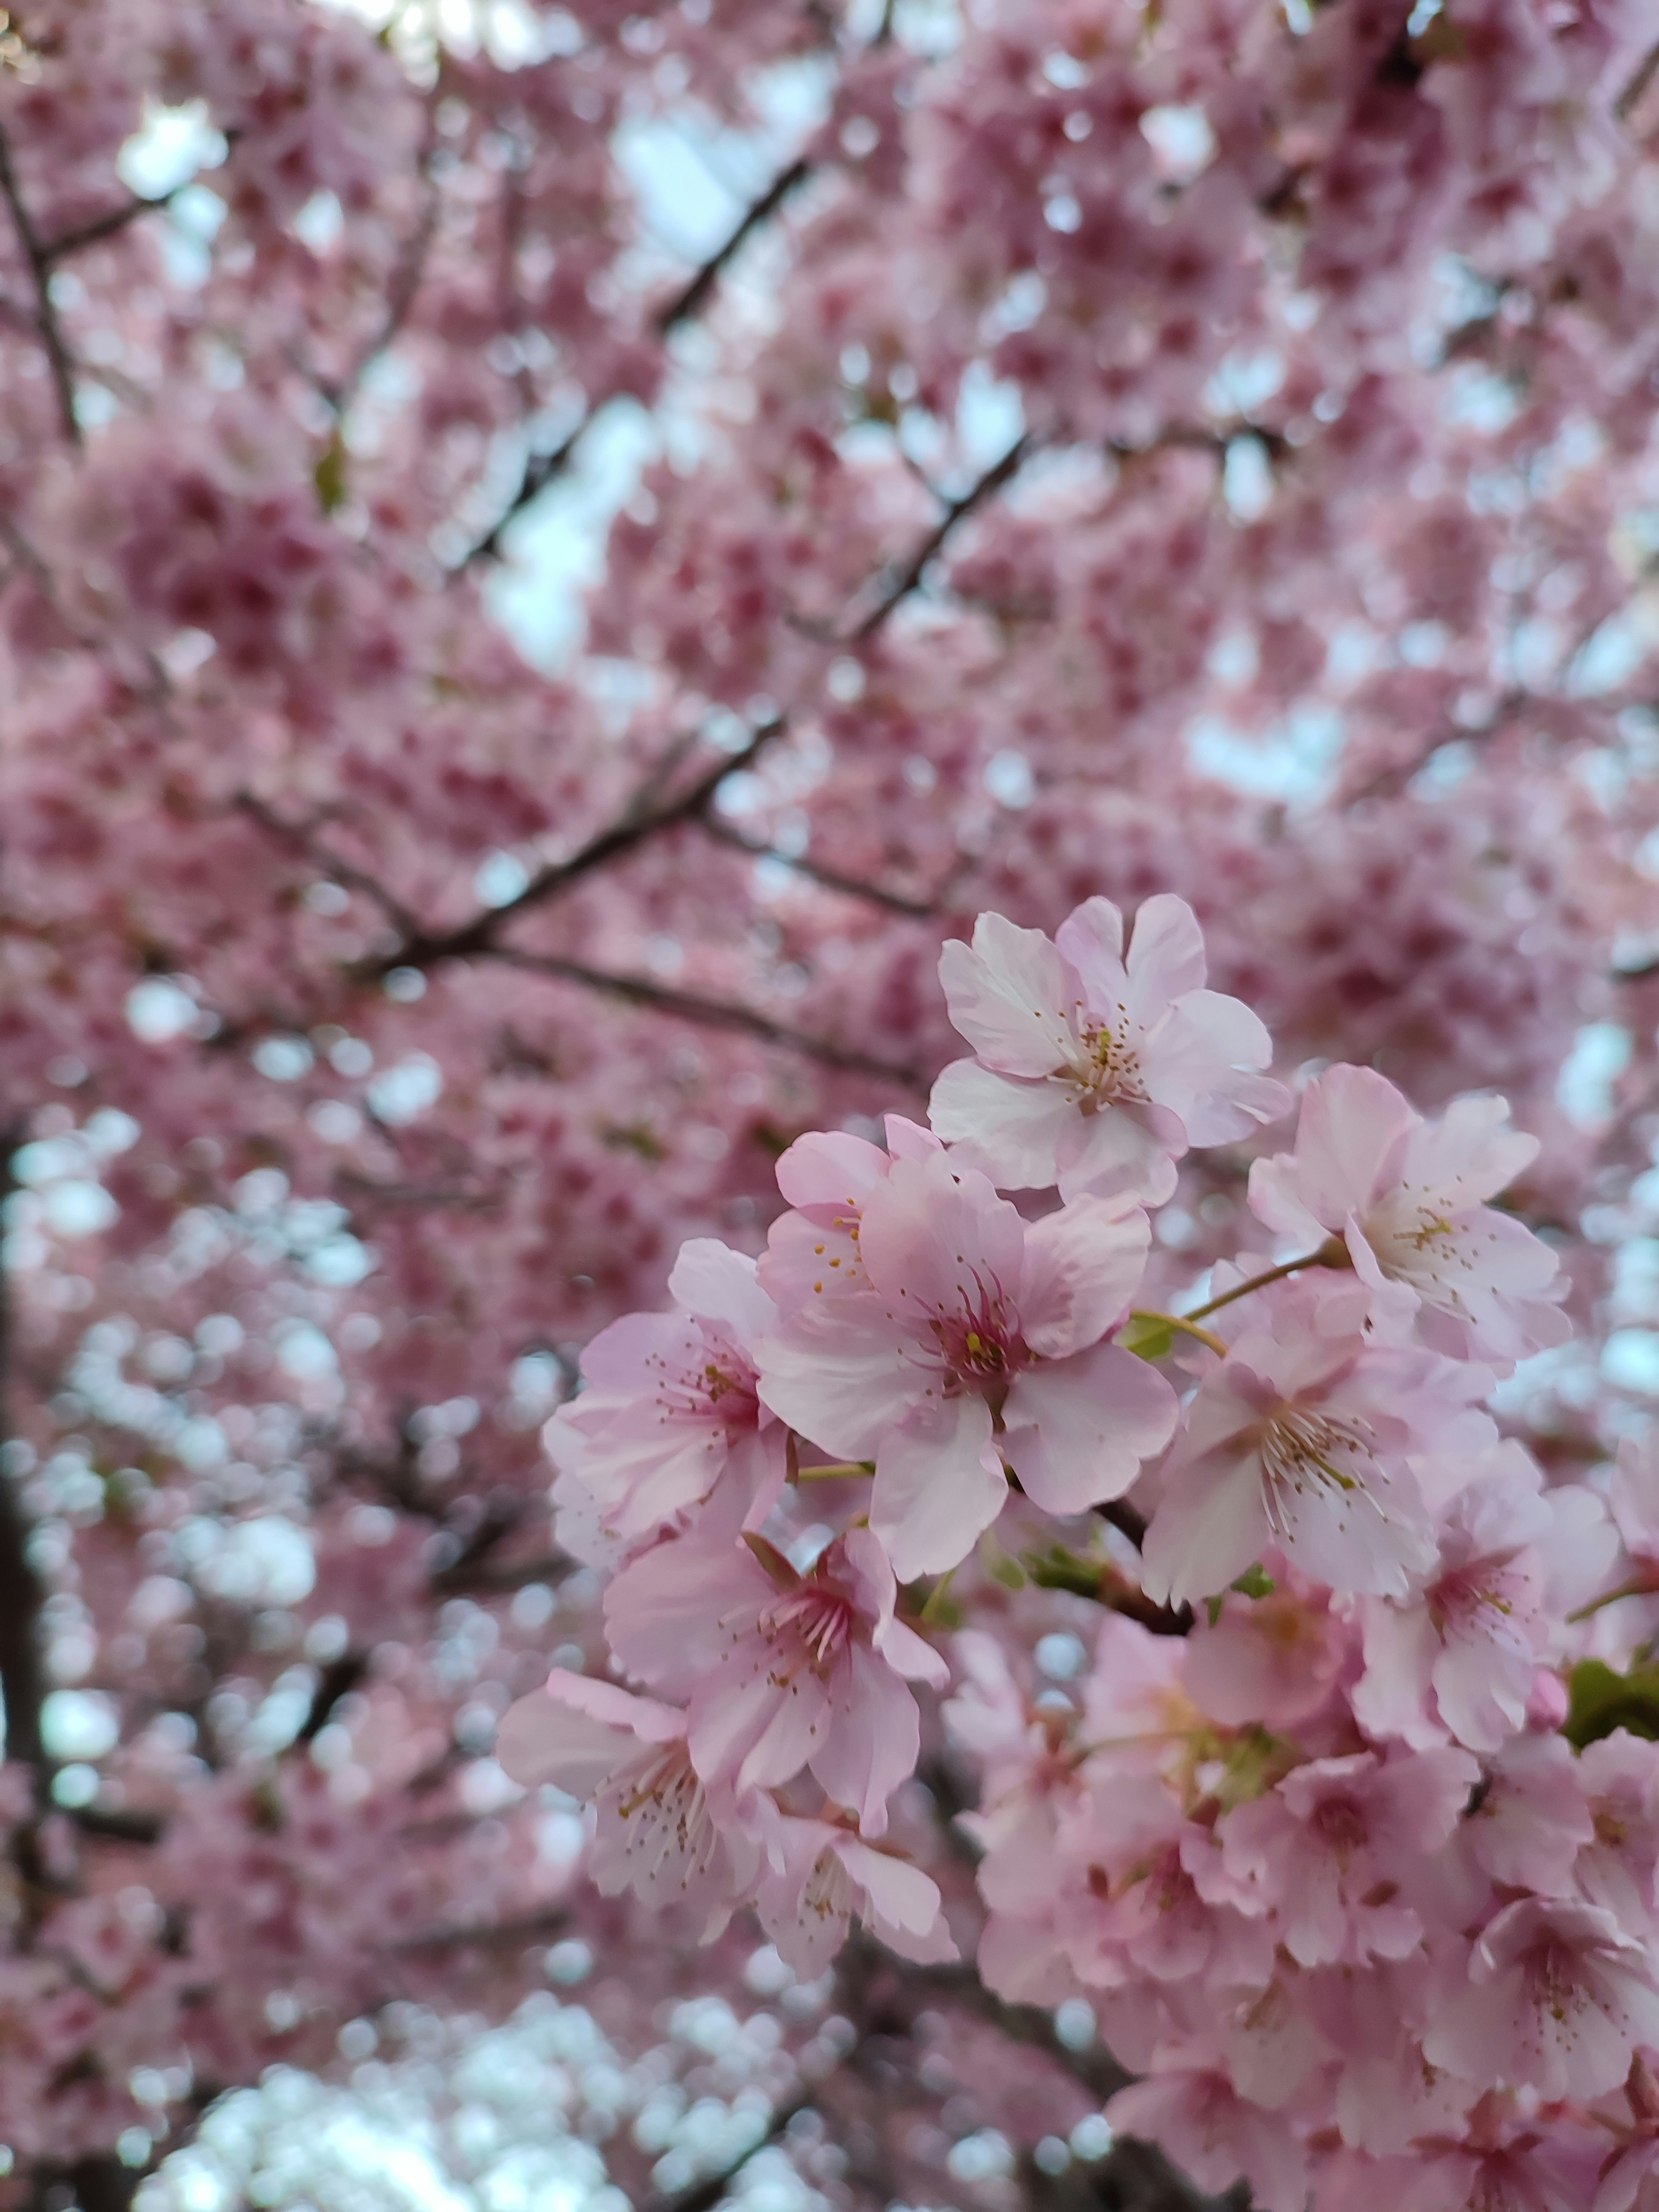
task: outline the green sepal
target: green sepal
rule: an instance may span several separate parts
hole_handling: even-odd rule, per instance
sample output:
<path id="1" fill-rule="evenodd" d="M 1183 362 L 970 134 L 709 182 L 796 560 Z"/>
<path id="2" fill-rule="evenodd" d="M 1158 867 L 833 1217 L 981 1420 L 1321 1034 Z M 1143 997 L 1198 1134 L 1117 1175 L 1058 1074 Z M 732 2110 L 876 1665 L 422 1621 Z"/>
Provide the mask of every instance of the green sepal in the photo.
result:
<path id="1" fill-rule="evenodd" d="M 1561 1732 L 1579 1750 L 1621 1728 L 1643 1740 L 1659 1741 L 1659 1663 L 1638 1664 L 1621 1675 L 1600 1660 L 1589 1659 L 1575 1665 L 1569 1679 L 1570 1708 Z"/>
<path id="2" fill-rule="evenodd" d="M 1133 1311 L 1114 1340 L 1117 1346 L 1151 1363 L 1167 1358 L 1173 1349 L 1176 1333 L 1165 1316 Z"/>

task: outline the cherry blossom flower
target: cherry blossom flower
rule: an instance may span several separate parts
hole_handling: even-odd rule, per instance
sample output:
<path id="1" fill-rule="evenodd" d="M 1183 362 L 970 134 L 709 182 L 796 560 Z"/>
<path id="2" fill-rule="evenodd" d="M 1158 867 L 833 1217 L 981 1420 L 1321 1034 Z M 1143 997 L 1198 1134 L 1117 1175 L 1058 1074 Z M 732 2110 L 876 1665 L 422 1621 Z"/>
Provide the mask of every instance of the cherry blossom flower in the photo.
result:
<path id="1" fill-rule="evenodd" d="M 870 1520 L 902 1580 L 955 1566 L 1000 1511 L 1006 1493 L 1006 1462 L 1035 1504 L 1049 1512 L 1074 1513 L 1127 1490 L 1143 1461 L 1168 1440 L 1176 1416 L 1173 1391 L 1148 1365 L 1101 1339 L 1124 1317 L 1144 1265 L 1149 1232 L 1144 1214 L 1127 1200 L 1082 1201 L 1030 1224 L 979 1174 L 941 1155 L 899 1162 L 863 1201 L 860 1247 L 871 1288 L 857 1297 L 818 1299 L 787 1319 L 759 1351 L 762 1402 L 824 1451 L 876 1463 Z"/>
<path id="2" fill-rule="evenodd" d="M 653 1905 L 684 1900 L 704 1915 L 708 1933 L 716 1932 L 752 1884 L 759 1866 L 759 1850 L 744 1835 L 717 1826 L 706 1790 L 690 1759 L 684 1711 L 631 1694 L 618 1686 L 554 1668 L 543 1690 L 520 1700 L 502 1717 L 496 1753 L 507 1775 L 527 1788 L 548 1782 L 594 1804 L 596 1826 L 590 1867 L 595 1883 L 605 1895 L 629 1890 Z"/>
<path id="3" fill-rule="evenodd" d="M 1363 1330 L 1364 1296 L 1350 1285 L 1299 1281 L 1273 1286 L 1266 1321 L 1237 1337 L 1222 1364 L 1204 1378 L 1163 1474 L 1163 1494 L 1144 1548 L 1145 1587 L 1158 1599 L 1179 1602 L 1220 1592 L 1273 1547 L 1310 1576 L 1338 1590 L 1400 1595 L 1433 1565 L 1433 1528 L 1409 1466 L 1412 1451 L 1443 1440 L 1449 1424 L 1469 1425 L 1466 1410 L 1485 1385 L 1480 1373 L 1413 1350 L 1377 1346 Z M 1483 1439 L 1490 1425 L 1475 1414 L 1472 1435 Z"/>
<path id="4" fill-rule="evenodd" d="M 1120 909 L 1099 896 L 1075 908 L 1051 942 L 1042 932 L 1018 928 L 994 913 L 979 916 L 971 945 L 947 944 L 939 967 L 953 1024 L 975 1048 L 975 1057 L 951 1063 L 934 1085 L 929 1115 L 937 1133 L 1004 1188 L 1059 1188 L 1066 1198 L 1089 1190 L 1125 1190 L 1158 1205 L 1175 1191 L 1177 1159 L 1191 1146 L 1234 1142 L 1288 1110 L 1288 1093 L 1260 1073 L 1273 1056 L 1267 1029 L 1241 1001 L 1206 990 L 1204 945 L 1194 913 L 1180 898 L 1159 894 L 1139 908 L 1126 957 Z"/>
<path id="5" fill-rule="evenodd" d="M 622 1547 L 650 1538 L 701 1504 L 724 1476 L 742 1490 L 751 1520 L 763 1520 L 786 1476 L 785 1436 L 756 1393 L 755 1346 L 776 1320 L 775 1308 L 757 1281 L 755 1263 L 714 1240 L 696 1239 L 684 1245 L 668 1283 L 678 1311 L 626 1316 L 594 1337 L 581 1358 L 586 1389 L 550 1421 L 546 1443 L 562 1474 L 554 1495 L 569 1516 L 565 1541 L 583 1542 L 578 1530 L 586 1521 Z"/>
<path id="6" fill-rule="evenodd" d="M 1301 1966 L 1317 1966 L 1409 1955 L 1421 1940 L 1424 1927 L 1407 1888 L 1413 1867 L 1449 1842 L 1479 1774 L 1475 1760 L 1466 1753 L 1444 1748 L 1382 1760 L 1369 1752 L 1311 1761 L 1299 1767 L 1266 1796 L 1233 1810 L 1218 1824 L 1224 1864 L 1230 1876 L 1247 1883 L 1274 1917 L 1276 1937 Z"/>
<path id="7" fill-rule="evenodd" d="M 761 1537 L 715 1547 L 690 1538 L 662 1545 L 624 1569 L 608 1595 L 605 1619 L 613 1650 L 648 1685 L 687 1697 L 690 1759 L 717 1804 L 741 1810 L 753 1792 L 782 1785 L 807 1766 L 831 1800 L 854 1812 L 866 1837 L 883 1833 L 890 1794 L 915 1768 L 920 1743 L 918 1712 L 908 1680 L 943 1687 L 950 1674 L 943 1657 L 895 1613 L 896 1587 L 884 1551 L 869 1528 L 852 1528 L 803 1573 Z"/>
<path id="8" fill-rule="evenodd" d="M 1113 2096 L 1105 2110 L 1113 2129 L 1126 2135 L 1142 2135 L 1166 2145 L 1199 2185 L 1216 2194 L 1227 2190 L 1243 2173 L 1249 2176 L 1252 2197 L 1269 2212 L 1302 2212 L 1308 2188 L 1308 2167 L 1292 2136 L 1270 2112 L 1237 2095 L 1226 2075 L 1212 2068 L 1170 2063 Z"/>
<path id="9" fill-rule="evenodd" d="M 1421 1746 L 1449 1736 L 1476 1752 L 1492 1753 L 1525 1724 L 1540 1664 L 1547 1651 L 1556 1620 L 1598 1583 L 1612 1556 L 1612 1534 L 1597 1499 L 1579 1487 L 1545 1492 L 1540 1472 L 1517 1443 L 1505 1439 L 1490 1455 L 1486 1468 L 1451 1497 L 1437 1525 L 1438 1567 L 1425 1585 L 1399 1603 L 1364 1601 L 1361 1607 L 1366 1669 L 1353 1691 L 1354 1710 L 1370 1733 Z"/>
<path id="10" fill-rule="evenodd" d="M 849 1132 L 810 1133 L 797 1139 L 777 1161 L 777 1186 L 791 1208 L 772 1224 L 757 1278 L 781 1312 L 791 1312 L 809 1299 L 842 1290 L 869 1288 L 858 1252 L 862 1203 L 887 1176 L 895 1158 L 923 1158 L 942 1148 L 933 1133 L 896 1114 L 885 1116 L 886 1151 Z"/>
<path id="11" fill-rule="evenodd" d="M 1368 1067 L 1339 1066 L 1311 1082 L 1304 1093 L 1294 1152 L 1254 1164 L 1249 1185 L 1251 1207 L 1271 1229 L 1312 1250 L 1332 1234 L 1343 1240 L 1357 1272 L 1377 1296 L 1381 1310 L 1421 1314 L 1425 1340 L 1455 1355 L 1511 1361 L 1533 1350 L 1564 1340 L 1569 1324 L 1547 1297 L 1558 1272 L 1554 1253 L 1521 1223 L 1483 1203 L 1505 1188 L 1537 1156 L 1538 1140 L 1508 1128 L 1508 1105 L 1497 1098 L 1459 1099 L 1437 1123 L 1425 1121 L 1389 1081 Z"/>
<path id="12" fill-rule="evenodd" d="M 804 1979 L 817 1975 L 843 1944 L 853 1918 L 858 1918 L 896 1955 L 918 1963 L 936 1963 L 956 1958 L 956 1947 L 945 1922 L 939 1890 L 930 1876 L 902 1857 L 872 1846 L 846 1829 L 823 1820 L 779 1814 L 770 1825 L 768 1840 L 769 1870 L 761 1882 L 756 1905 L 762 1924 L 787 1963 Z"/>
<path id="13" fill-rule="evenodd" d="M 1473 1952 L 1468 1987 L 1451 2000 L 1423 2040 L 1430 2061 L 1474 2079 L 1498 2079 L 1535 2090 L 1543 2100 L 1599 2096 L 1624 2081 L 1636 2045 L 1659 2043 L 1659 1981 L 1650 1954 L 1621 1930 L 1610 1912 L 1575 1900 L 1525 1896 L 1504 1906 L 1484 1929 Z"/>

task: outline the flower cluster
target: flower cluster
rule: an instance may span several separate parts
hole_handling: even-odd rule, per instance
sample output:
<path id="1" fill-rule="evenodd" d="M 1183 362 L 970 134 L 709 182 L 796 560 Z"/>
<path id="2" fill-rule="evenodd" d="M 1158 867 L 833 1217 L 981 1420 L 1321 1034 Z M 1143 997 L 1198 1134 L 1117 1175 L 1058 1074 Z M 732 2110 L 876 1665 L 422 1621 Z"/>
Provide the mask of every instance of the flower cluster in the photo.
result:
<path id="1" fill-rule="evenodd" d="M 593 1800 L 592 1872 L 602 1889 L 692 1902 L 711 1930 L 749 1902 L 786 1959 L 814 1972 L 858 1918 L 906 1960 L 955 1956 L 939 1887 L 889 1836 L 890 1802 L 918 1765 L 917 1686 L 955 1687 L 942 1712 L 953 1751 L 980 1771 L 981 1975 L 1012 2000 L 1089 1999 L 1138 2081 L 1110 2109 L 1115 2124 L 1157 2138 L 1208 2187 L 1246 2174 L 1264 2206 L 1381 2207 L 1398 2197 L 1404 2157 L 1453 2203 L 1510 2203 L 1494 2180 L 1519 2159 L 1589 2193 L 1613 2141 L 1602 2212 L 1628 2206 L 1658 2148 L 1647 2046 L 1659 2051 L 1659 1751 L 1626 1732 L 1569 1740 L 1565 1665 L 1617 1561 L 1620 1530 L 1589 1487 L 1553 1486 L 1487 1407 L 1500 1378 L 1564 1335 L 1555 1255 L 1496 1199 L 1535 1152 L 1495 1099 L 1462 1099 L 1431 1124 L 1380 1073 L 1339 1065 L 1305 1082 L 1293 1146 L 1249 1166 L 1249 1206 L 1286 1253 L 1215 1267 L 1203 1303 L 1179 1314 L 1151 1304 L 1152 1223 L 1190 1146 L 1235 1146 L 1290 1112 L 1263 1027 L 1242 1003 L 1206 989 L 1204 945 L 1190 908 L 1165 895 L 1143 904 L 1127 947 L 1119 910 L 1092 897 L 1050 939 L 988 913 L 940 964 L 953 1022 L 975 1049 L 939 1078 L 927 1128 L 890 1116 L 884 1147 L 847 1132 L 803 1136 L 779 1162 L 784 1212 L 758 1264 L 711 1241 L 686 1245 L 671 1280 L 675 1311 L 617 1322 L 588 1347 L 585 1388 L 550 1425 L 562 1541 L 611 1574 L 604 1605 L 614 1669 L 639 1689 L 560 1671 L 504 1720 L 499 1752 L 510 1774 Z M 1076 1693 L 1035 1693 L 971 1612 L 1029 1577 L 1106 1607 L 1091 1670 Z M 1647 1522 L 1645 1475 L 1632 1462 L 1618 1500 L 1633 1557 Z"/>

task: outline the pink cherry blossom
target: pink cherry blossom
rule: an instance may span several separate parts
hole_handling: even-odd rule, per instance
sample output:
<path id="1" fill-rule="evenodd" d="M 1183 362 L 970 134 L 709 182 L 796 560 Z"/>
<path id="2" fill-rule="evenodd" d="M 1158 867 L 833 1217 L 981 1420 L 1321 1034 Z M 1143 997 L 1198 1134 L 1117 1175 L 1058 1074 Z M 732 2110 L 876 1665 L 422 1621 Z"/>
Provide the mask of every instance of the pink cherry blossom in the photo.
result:
<path id="1" fill-rule="evenodd" d="M 1164 894 L 1140 907 L 1126 956 L 1120 909 L 1098 896 L 1077 907 L 1051 941 L 1039 931 L 1017 929 L 994 913 L 979 916 L 971 946 L 952 940 L 939 966 L 952 1023 L 974 1047 L 975 1057 L 954 1062 L 935 1083 L 929 1113 L 937 1133 L 1005 1188 L 1059 1186 L 1066 1198 L 1090 1189 L 1125 1190 L 1158 1204 L 1175 1190 L 1176 1161 L 1190 1146 L 1231 1143 L 1286 1111 L 1289 1095 L 1258 1072 L 1271 1060 L 1271 1042 L 1260 1019 L 1239 1001 L 1206 989 L 1203 938 L 1190 907 Z"/>
<path id="2" fill-rule="evenodd" d="M 861 1841 L 850 1832 L 822 1820 L 781 1815 L 772 1826 L 768 1844 L 770 1870 L 761 1884 L 757 1905 L 761 1922 L 784 1959 L 805 1979 L 820 1972 L 844 1942 L 854 1917 L 901 1957 L 924 1963 L 951 1960 L 957 1952 L 942 1914 L 939 1889 L 930 1877 L 907 1860 Z"/>
<path id="3" fill-rule="evenodd" d="M 1507 1442 L 1498 1446 L 1487 1468 L 1452 1497 L 1437 1528 L 1439 1567 L 1423 1588 L 1395 1604 L 1367 1600 L 1362 1607 L 1366 1668 L 1353 1693 L 1356 1711 L 1371 1733 L 1421 1745 L 1449 1736 L 1477 1752 L 1492 1752 L 1525 1724 L 1538 1665 L 1548 1648 L 1556 1620 L 1595 1586 L 1609 1562 L 1611 1534 L 1596 1499 L 1582 1489 L 1543 1490 L 1540 1472 L 1516 1443 Z"/>
<path id="4" fill-rule="evenodd" d="M 1659 1983 L 1651 1958 L 1605 1911 L 1574 1900 L 1523 1897 L 1499 1911 L 1474 1945 L 1468 1989 L 1453 1999 L 1424 2039 L 1430 2061 L 1472 2078 L 1495 2078 L 1535 2090 L 1545 2101 L 1567 2097 L 1592 2098 L 1615 2087 L 1626 2075 L 1634 2046 L 1659 2039 Z"/>
<path id="5" fill-rule="evenodd" d="M 781 1312 L 790 1312 L 811 1298 L 847 1288 L 868 1288 L 858 1249 L 863 1200 L 887 1176 L 895 1158 L 922 1158 L 941 1148 L 933 1133 L 893 1113 L 885 1117 L 886 1151 L 851 1133 L 809 1133 L 796 1140 L 778 1160 L 777 1184 L 791 1209 L 772 1224 L 757 1278 Z"/>
<path id="6" fill-rule="evenodd" d="M 1316 1966 L 1409 1955 L 1421 1940 L 1424 1924 L 1410 1902 L 1408 1884 L 1413 1868 L 1449 1842 L 1479 1773 L 1468 1753 L 1449 1749 L 1405 1754 L 1383 1762 L 1369 1752 L 1313 1761 L 1299 1767 L 1270 1794 L 1226 1815 L 1218 1830 L 1226 1872 L 1247 1884 L 1273 1913 L 1278 1938 L 1300 1966 Z"/>
<path id="7" fill-rule="evenodd" d="M 1116 2130 L 1165 2142 L 1200 2185 L 1212 2192 L 1222 2192 L 1243 2174 L 1249 2175 L 1253 2197 L 1270 2212 L 1300 2212 L 1307 2197 L 1308 2176 L 1305 2163 L 1289 2133 L 1267 2112 L 1237 2095 L 1224 2073 L 1170 2065 L 1115 2095 L 1107 2106 L 1107 2116 Z"/>
<path id="8" fill-rule="evenodd" d="M 896 1613 L 894 1573 L 878 1541 L 868 1528 L 850 1528 L 803 1574 L 763 1538 L 708 1547 L 694 1538 L 665 1544 L 638 1559 L 615 1580 L 606 1599 L 607 1626 L 613 1649 L 635 1674 L 656 1689 L 674 1690 L 688 1699 L 688 1744 L 694 1768 L 719 1805 L 741 1809 L 755 1790 L 777 1788 L 808 1766 L 830 1800 L 853 1812 L 866 1838 L 884 1832 L 888 1797 L 917 1764 L 920 1717 L 908 1680 L 943 1687 L 949 1677 L 944 1658 Z"/>
<path id="9" fill-rule="evenodd" d="M 1505 1188 L 1537 1157 L 1538 1140 L 1508 1128 L 1508 1105 L 1496 1098 L 1457 1100 L 1437 1123 L 1425 1121 L 1388 1079 L 1366 1067 L 1338 1066 L 1311 1082 L 1304 1093 L 1294 1152 L 1254 1163 L 1249 1188 L 1252 1208 L 1270 1228 L 1311 1250 L 1332 1234 L 1344 1241 L 1356 1269 L 1389 1310 L 1422 1311 L 1425 1340 L 1452 1352 L 1505 1361 L 1564 1340 L 1568 1325 L 1547 1297 L 1558 1272 L 1555 1255 L 1521 1223 L 1483 1203 Z"/>
<path id="10" fill-rule="evenodd" d="M 1146 1588 L 1154 1596 L 1180 1601 L 1221 1592 L 1271 1547 L 1334 1589 L 1400 1595 L 1430 1570 L 1435 1557 L 1432 1526 L 1408 1464 L 1412 1450 L 1441 1437 L 1482 1389 L 1480 1375 L 1427 1353 L 1377 1345 L 1364 1333 L 1352 1287 L 1296 1281 L 1273 1288 L 1269 1322 L 1246 1329 L 1201 1384 L 1163 1474 L 1163 1493 L 1144 1551 Z"/>
<path id="11" fill-rule="evenodd" d="M 653 1905 L 682 1899 L 697 1907 L 712 1930 L 720 1926 L 754 1878 L 759 1852 L 742 1834 L 717 1826 L 706 1791 L 689 1758 L 684 1712 L 556 1668 L 542 1691 L 520 1701 L 502 1720 L 497 1753 L 508 1775 L 527 1787 L 548 1782 L 594 1803 L 597 1826 L 591 1864 L 594 1881 L 606 1895 L 629 1889 Z"/>
<path id="12" fill-rule="evenodd" d="M 603 1534 L 626 1546 L 673 1524 L 702 1503 L 723 1477 L 742 1491 L 752 1518 L 763 1520 L 784 1479 L 784 1436 L 757 1395 L 756 1346 L 775 1320 L 775 1308 L 757 1282 L 754 1262 L 711 1239 L 700 1239 L 684 1246 L 668 1285 L 680 1309 L 676 1314 L 625 1316 L 592 1340 L 582 1357 L 586 1389 L 551 1422 L 549 1448 L 562 1471 L 557 1495 L 576 1517 L 591 1513 Z"/>
<path id="13" fill-rule="evenodd" d="M 1169 1385 L 1139 1360 L 1101 1340 L 1125 1316 L 1145 1262 L 1146 1218 L 1130 1200 L 1085 1200 L 1030 1224 L 981 1175 L 940 1155 L 898 1162 L 863 1200 L 860 1247 L 871 1289 L 855 1297 L 822 1298 L 787 1318 L 760 1352 L 762 1402 L 828 1453 L 876 1463 L 870 1520 L 902 1580 L 956 1565 L 1002 1508 L 1010 1467 L 1033 1502 L 1048 1511 L 1070 1514 L 1121 1492 L 1174 1427 L 1176 1404 Z"/>

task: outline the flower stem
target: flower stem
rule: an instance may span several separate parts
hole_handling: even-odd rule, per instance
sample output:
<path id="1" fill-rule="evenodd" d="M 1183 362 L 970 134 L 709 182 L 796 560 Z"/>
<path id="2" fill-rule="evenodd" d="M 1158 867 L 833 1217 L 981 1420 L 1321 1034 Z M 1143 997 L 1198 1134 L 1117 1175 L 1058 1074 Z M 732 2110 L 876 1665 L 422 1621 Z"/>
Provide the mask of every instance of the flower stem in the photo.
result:
<path id="1" fill-rule="evenodd" d="M 1346 1248 L 1339 1238 L 1332 1237 L 1316 1252 L 1283 1262 L 1237 1285 L 1194 1310 L 1188 1320 L 1200 1320 L 1252 1292 L 1310 1267 L 1346 1267 L 1351 1265 Z"/>
<path id="2" fill-rule="evenodd" d="M 1638 1577 L 1594 1599 L 1568 1613 L 1565 1618 L 1570 1624 L 1580 1622 L 1592 1616 L 1607 1606 L 1628 1597 L 1641 1595 L 1659 1595 L 1651 1578 Z"/>
<path id="3" fill-rule="evenodd" d="M 797 1468 L 797 1480 L 800 1481 L 834 1479 L 857 1478 L 872 1476 L 875 1470 L 874 1462 L 839 1462 Z"/>
<path id="4" fill-rule="evenodd" d="M 1194 1338 L 1224 1358 L 1227 1349 L 1225 1343 L 1213 1334 L 1199 1326 L 1191 1319 L 1152 1310 L 1137 1310 L 1130 1314 L 1132 1322 L 1156 1323 Z"/>

